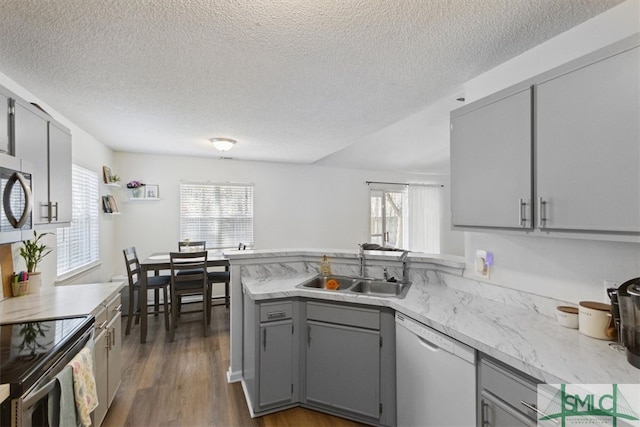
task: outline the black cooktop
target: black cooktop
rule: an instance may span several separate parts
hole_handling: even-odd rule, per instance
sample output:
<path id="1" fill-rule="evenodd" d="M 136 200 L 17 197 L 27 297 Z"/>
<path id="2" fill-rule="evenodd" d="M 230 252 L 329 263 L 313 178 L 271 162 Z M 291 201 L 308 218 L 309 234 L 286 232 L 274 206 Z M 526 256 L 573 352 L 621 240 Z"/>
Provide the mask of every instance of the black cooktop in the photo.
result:
<path id="1" fill-rule="evenodd" d="M 0 324 L 0 384 L 11 384 L 11 394 L 20 393 L 27 390 L 35 381 L 49 370 L 66 350 L 72 346 L 85 332 L 91 328 L 94 322 L 93 316 L 80 316 L 67 318 L 47 319 L 35 321 Z"/>

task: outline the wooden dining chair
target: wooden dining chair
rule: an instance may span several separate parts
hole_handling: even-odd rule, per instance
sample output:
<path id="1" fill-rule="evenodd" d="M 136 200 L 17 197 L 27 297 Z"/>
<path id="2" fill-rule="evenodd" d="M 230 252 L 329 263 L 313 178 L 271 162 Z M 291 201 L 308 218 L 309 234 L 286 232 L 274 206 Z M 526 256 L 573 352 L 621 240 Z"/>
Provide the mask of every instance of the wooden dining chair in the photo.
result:
<path id="1" fill-rule="evenodd" d="M 208 279 L 211 286 L 215 283 L 224 283 L 225 287 L 224 303 L 226 308 L 229 308 L 230 304 L 230 275 L 229 268 L 226 266 L 224 271 L 208 271 Z M 206 250 L 206 241 L 179 241 L 178 246 L 179 252 L 183 252 L 191 250 L 190 248 L 199 248 L 196 250 Z M 180 274 L 190 273 L 188 271 Z M 211 296 L 211 288 L 210 286 L 210 294 Z"/>
<path id="2" fill-rule="evenodd" d="M 186 240 L 178 242 L 178 251 L 181 252 L 198 251 L 202 251 L 206 250 L 206 241 L 195 241 Z"/>
<path id="3" fill-rule="evenodd" d="M 140 308 L 142 303 L 147 304 L 147 295 L 140 295 L 141 278 L 140 275 L 141 270 L 135 247 L 130 247 L 123 250 L 129 285 L 129 298 L 127 322 L 125 331 L 125 335 L 129 334 L 131 329 L 132 319 L 135 313 L 136 319 L 136 324 L 138 324 L 140 317 Z M 159 292 L 162 288 L 163 294 L 163 302 L 165 329 L 169 331 L 168 289 L 171 280 L 170 276 L 163 275 L 147 276 L 147 292 L 154 289 L 155 295 L 155 301 L 153 313 L 157 315 L 159 311 L 158 301 L 159 297 Z M 134 308 L 135 294 L 138 294 L 138 306 Z"/>
<path id="4" fill-rule="evenodd" d="M 181 310 L 182 300 L 182 296 L 195 295 L 202 295 L 203 307 L 203 320 L 204 336 L 208 335 L 209 324 L 211 319 L 210 286 L 206 272 L 207 254 L 206 250 L 196 252 L 171 252 L 170 257 L 171 279 L 170 291 L 171 295 L 171 317 L 170 340 L 173 341 L 175 336 L 175 331 L 178 321 L 178 315 Z"/>

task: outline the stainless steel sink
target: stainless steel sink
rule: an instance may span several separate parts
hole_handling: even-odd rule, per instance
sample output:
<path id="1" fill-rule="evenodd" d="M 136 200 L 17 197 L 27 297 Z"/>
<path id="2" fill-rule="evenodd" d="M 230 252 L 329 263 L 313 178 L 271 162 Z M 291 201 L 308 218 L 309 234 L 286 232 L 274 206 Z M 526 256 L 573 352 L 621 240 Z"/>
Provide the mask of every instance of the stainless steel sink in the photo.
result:
<path id="1" fill-rule="evenodd" d="M 364 279 L 356 282 L 349 290 L 351 292 L 375 296 L 381 296 L 401 298 L 405 297 L 410 285 L 409 283 L 395 282 L 390 282 L 379 280 L 374 280 Z"/>
<path id="2" fill-rule="evenodd" d="M 346 290 L 351 287 L 356 283 L 358 279 L 352 277 L 342 276 L 316 276 L 310 280 L 299 285 L 296 287 L 303 288 L 314 289 L 332 291 L 342 291 Z M 338 289 L 331 289 L 327 288 L 327 284 L 330 280 L 334 280 L 338 282 Z"/>
<path id="3" fill-rule="evenodd" d="M 371 296 L 382 297 L 405 298 L 411 283 L 390 282 L 368 278 L 363 278 L 344 276 L 335 276 L 317 276 L 297 286 L 298 288 L 331 292 L 340 292 L 361 294 Z M 338 288 L 334 289 L 328 288 L 326 284 L 332 280 L 338 281 Z"/>

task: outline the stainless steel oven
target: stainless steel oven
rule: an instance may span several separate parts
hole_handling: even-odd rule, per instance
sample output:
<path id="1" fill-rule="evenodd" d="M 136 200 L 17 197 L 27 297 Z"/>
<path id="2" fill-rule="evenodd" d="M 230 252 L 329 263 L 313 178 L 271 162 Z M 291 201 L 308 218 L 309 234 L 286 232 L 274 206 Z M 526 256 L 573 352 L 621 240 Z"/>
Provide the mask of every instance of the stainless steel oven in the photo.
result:
<path id="1" fill-rule="evenodd" d="M 48 417 L 49 412 L 48 403 L 49 394 L 56 385 L 56 375 L 72 360 L 75 355 L 93 339 L 93 316 L 80 316 L 0 325 L 0 384 L 10 384 L 10 397 L 0 405 L 0 425 L 13 427 L 50 426 L 58 423 L 50 423 Z"/>
<path id="2" fill-rule="evenodd" d="M 0 194 L 2 197 L 2 209 L 0 209 L 0 244 L 21 241 L 28 237 L 23 232 L 32 230 L 32 211 L 33 207 L 32 186 L 32 169 L 31 164 L 15 157 L 0 153 Z"/>

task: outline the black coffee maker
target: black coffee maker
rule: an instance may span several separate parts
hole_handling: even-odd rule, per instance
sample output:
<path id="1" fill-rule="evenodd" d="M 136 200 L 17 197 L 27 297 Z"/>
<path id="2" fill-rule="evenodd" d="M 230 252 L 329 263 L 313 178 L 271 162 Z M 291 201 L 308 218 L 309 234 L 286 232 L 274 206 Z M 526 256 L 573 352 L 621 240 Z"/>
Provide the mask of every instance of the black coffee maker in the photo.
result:
<path id="1" fill-rule="evenodd" d="M 640 277 L 629 280 L 625 282 L 613 292 L 608 292 L 612 302 L 612 313 L 614 320 L 619 327 L 618 331 L 622 343 L 625 347 L 628 362 L 635 367 L 640 368 Z"/>

